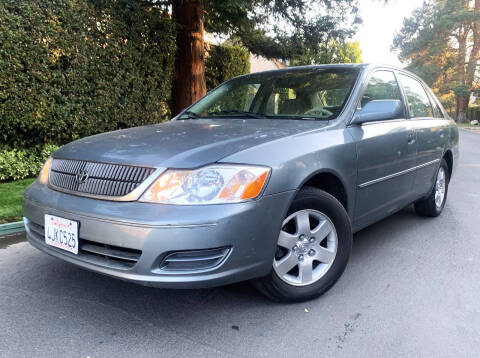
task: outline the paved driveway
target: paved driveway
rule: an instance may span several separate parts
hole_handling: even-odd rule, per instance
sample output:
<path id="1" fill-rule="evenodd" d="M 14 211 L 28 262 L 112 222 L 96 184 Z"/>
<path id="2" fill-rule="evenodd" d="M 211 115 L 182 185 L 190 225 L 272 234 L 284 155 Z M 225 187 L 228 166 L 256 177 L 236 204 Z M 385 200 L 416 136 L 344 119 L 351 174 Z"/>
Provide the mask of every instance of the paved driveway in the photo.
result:
<path id="1" fill-rule="evenodd" d="M 443 215 L 436 219 L 420 218 L 407 209 L 355 235 L 354 249 L 349 266 L 340 281 L 324 297 L 308 303 L 287 305 L 273 304 L 265 299 L 246 283 L 210 290 L 176 291 L 147 288 L 111 279 L 82 270 L 39 252 L 17 237 L 0 241 L 0 357 L 59 357 L 150 357 L 155 356 L 224 357 L 318 357 L 331 356 L 364 357 L 421 356 L 440 357 L 479 356 L 480 342 L 480 134 L 461 131 L 461 162 L 450 189 L 449 198 Z"/>

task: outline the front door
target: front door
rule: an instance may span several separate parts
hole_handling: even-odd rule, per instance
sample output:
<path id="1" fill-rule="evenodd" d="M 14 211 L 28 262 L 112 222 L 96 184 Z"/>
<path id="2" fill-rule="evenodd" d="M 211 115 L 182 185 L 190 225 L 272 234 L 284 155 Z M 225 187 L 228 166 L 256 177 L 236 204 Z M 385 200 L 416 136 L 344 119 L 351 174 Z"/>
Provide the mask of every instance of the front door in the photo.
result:
<path id="1" fill-rule="evenodd" d="M 359 229 L 392 213 L 407 205 L 412 198 L 412 188 L 415 176 L 414 169 L 416 159 L 416 140 L 414 127 L 405 114 L 400 118 L 389 120 L 366 123 L 349 127 L 349 131 L 356 141 L 357 161 L 357 182 L 354 227 Z M 363 106 L 370 100 L 403 100 L 395 75 L 392 71 L 380 70 L 373 73 L 363 94 L 359 106 Z"/>

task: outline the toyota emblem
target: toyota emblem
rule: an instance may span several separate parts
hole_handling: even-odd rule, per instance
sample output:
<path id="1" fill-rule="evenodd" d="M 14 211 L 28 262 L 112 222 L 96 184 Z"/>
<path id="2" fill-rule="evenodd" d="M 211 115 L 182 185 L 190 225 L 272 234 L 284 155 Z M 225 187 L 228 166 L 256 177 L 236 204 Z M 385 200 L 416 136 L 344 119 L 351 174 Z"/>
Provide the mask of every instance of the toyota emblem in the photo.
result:
<path id="1" fill-rule="evenodd" d="M 84 170 L 80 170 L 76 175 L 76 180 L 78 184 L 82 184 L 86 182 L 86 181 L 89 177 L 89 174 Z"/>

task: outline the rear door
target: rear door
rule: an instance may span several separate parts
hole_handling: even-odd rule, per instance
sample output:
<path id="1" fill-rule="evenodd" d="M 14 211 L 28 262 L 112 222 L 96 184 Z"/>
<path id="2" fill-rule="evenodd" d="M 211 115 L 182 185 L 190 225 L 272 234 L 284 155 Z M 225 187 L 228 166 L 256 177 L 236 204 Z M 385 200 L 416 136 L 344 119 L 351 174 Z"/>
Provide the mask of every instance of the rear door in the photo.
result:
<path id="1" fill-rule="evenodd" d="M 360 125 L 352 125 L 348 129 L 356 141 L 357 159 L 357 189 L 354 226 L 358 229 L 382 218 L 400 209 L 411 200 L 414 175 L 410 170 L 415 166 L 416 148 L 415 132 L 412 124 L 404 114 L 401 118 L 367 123 Z M 390 70 L 377 70 L 371 76 L 361 98 L 358 107 L 362 107 L 371 100 L 404 100 L 394 72 Z"/>
<path id="2" fill-rule="evenodd" d="M 430 95 L 422 83 L 413 77 L 406 74 L 400 73 L 399 79 L 403 88 L 408 106 L 410 120 L 415 129 L 417 142 L 417 152 L 415 178 L 413 190 L 417 198 L 425 195 L 431 190 L 438 166 L 443 154 L 446 138 L 448 135 L 448 122 L 443 117 L 442 111 L 435 100 Z"/>

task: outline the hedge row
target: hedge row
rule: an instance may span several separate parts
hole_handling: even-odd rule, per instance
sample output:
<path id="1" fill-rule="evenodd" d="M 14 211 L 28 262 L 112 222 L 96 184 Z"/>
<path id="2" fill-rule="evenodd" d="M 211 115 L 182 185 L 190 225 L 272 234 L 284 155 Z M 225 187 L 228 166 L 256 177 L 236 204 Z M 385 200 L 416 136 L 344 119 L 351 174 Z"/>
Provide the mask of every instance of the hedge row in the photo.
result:
<path id="1" fill-rule="evenodd" d="M 43 146 L 37 146 L 27 149 L 16 149 L 10 150 L 4 149 L 0 151 L 0 182 L 13 180 L 17 180 L 36 176 L 39 172 L 43 164 L 48 157 L 54 150 L 58 149 L 58 147 L 54 145 L 47 145 Z"/>
<path id="2" fill-rule="evenodd" d="M 153 2 L 114 0 L 31 0 L 27 1 L 3 0 L 0 4 L 0 95 L 0 174 L 0 180 L 17 179 L 35 174 L 45 156 L 38 154 L 44 144 L 61 145 L 81 137 L 112 130 L 159 122 L 170 118 L 169 104 L 175 48 L 175 25 L 168 14 Z M 206 68 L 207 85 L 209 89 L 230 78 L 249 71 L 249 53 L 240 48 L 211 46 L 208 50 Z"/>
<path id="3" fill-rule="evenodd" d="M 15 148 L 22 148 L 47 143 L 62 144 L 78 138 L 106 131 L 159 122 L 170 117 L 169 104 L 175 49 L 175 27 L 169 15 L 153 2 L 114 0 L 32 0 L 28 1 L 4 0 L 0 3 L 0 90 L 0 144 Z M 241 48 L 212 46 L 207 55 L 207 83 L 209 90 L 227 79 L 249 71 L 249 53 Z"/>
<path id="4" fill-rule="evenodd" d="M 224 45 L 220 46 L 210 45 L 206 45 L 207 53 L 205 67 L 206 65 L 206 84 L 207 90 L 211 90 L 217 86 L 230 78 L 250 72 L 250 55 L 248 51 L 239 46 L 234 46 Z"/>
<path id="5" fill-rule="evenodd" d="M 33 0 L 27 1 L 5 0 L 0 3 L 0 108 L 0 139 L 2 144 L 20 148 L 46 143 L 64 143 L 80 137 L 115 129 L 161 121 L 168 116 L 168 101 L 175 49 L 174 36 L 174 26 L 168 16 L 159 9 L 140 6 L 140 2 L 130 2 L 110 0 L 81 1 L 71 0 Z"/>

